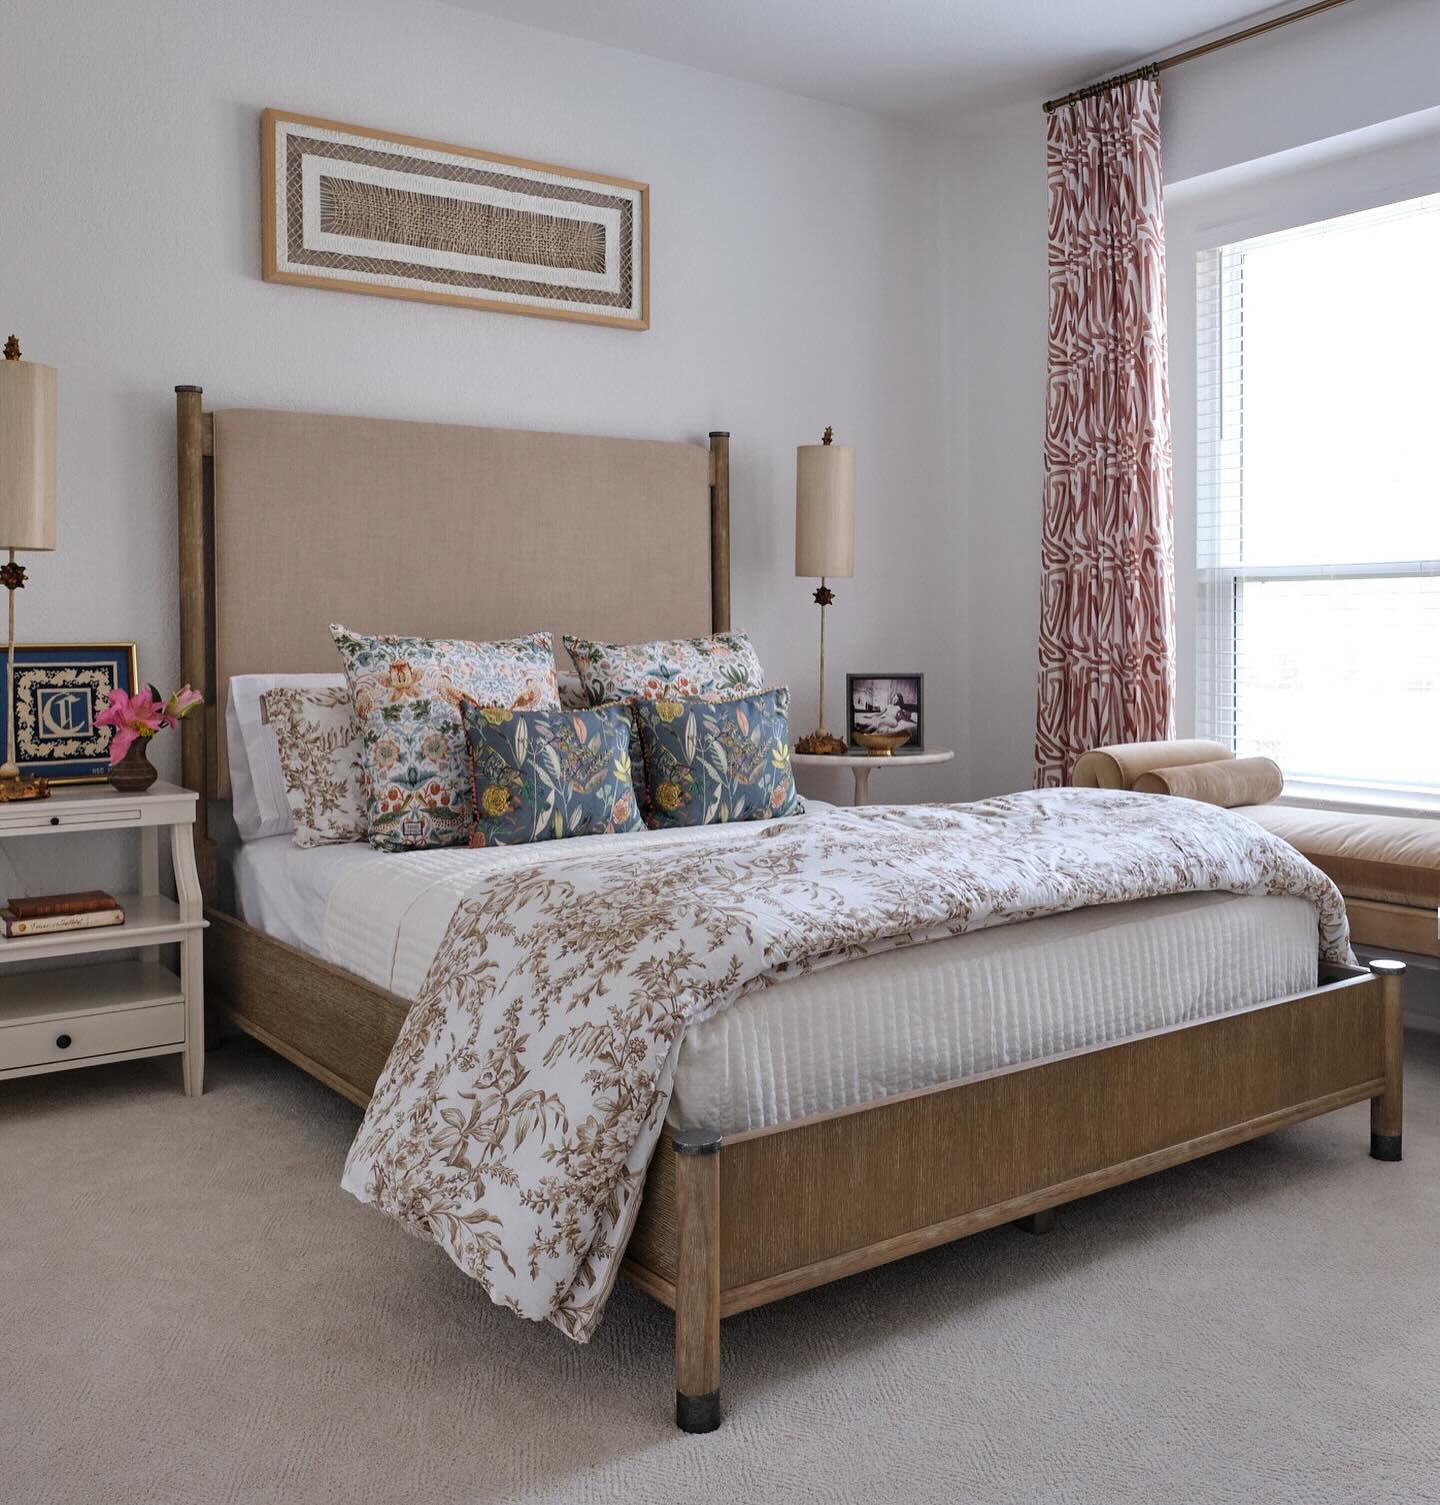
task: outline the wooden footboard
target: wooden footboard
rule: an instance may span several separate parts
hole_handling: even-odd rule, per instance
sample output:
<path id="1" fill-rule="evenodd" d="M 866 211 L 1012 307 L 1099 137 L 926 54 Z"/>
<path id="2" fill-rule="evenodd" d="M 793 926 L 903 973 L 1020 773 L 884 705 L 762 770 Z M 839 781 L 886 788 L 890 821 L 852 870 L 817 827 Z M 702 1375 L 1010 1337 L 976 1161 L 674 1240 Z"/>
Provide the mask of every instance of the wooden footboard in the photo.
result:
<path id="1" fill-rule="evenodd" d="M 289 946 L 220 911 L 207 908 L 210 924 L 205 947 L 206 995 L 226 1019 L 360 1106 L 366 1106 L 410 1007 L 405 1000 Z"/>
<path id="2" fill-rule="evenodd" d="M 1371 970 L 1330 968 L 1318 989 L 1219 1017 L 721 1140 L 696 1129 L 665 1138 L 655 1155 L 625 1268 L 633 1280 L 677 1312 L 677 1420 L 689 1430 L 718 1426 L 719 1319 L 1006 1222 L 1016 1220 L 1349 1104 L 1372 1100 L 1372 1153 L 1379 1159 L 1400 1158 L 1402 963 L 1377 961 Z"/>
<path id="3" fill-rule="evenodd" d="M 623 1272 L 676 1313 L 677 1422 L 688 1431 L 708 1431 L 719 1425 L 720 1319 L 1011 1220 L 1041 1233 L 1056 1206 L 1352 1103 L 1371 1100 L 1371 1154 L 1384 1161 L 1401 1158 L 1403 963 L 1377 960 L 1370 969 L 1326 968 L 1318 988 L 1238 1012 L 724 1139 L 702 1128 L 662 1136 L 652 1161 Z M 356 1103 L 366 1103 L 408 1011 L 406 1002 L 211 909 L 206 949 L 207 992 L 231 1021 Z"/>

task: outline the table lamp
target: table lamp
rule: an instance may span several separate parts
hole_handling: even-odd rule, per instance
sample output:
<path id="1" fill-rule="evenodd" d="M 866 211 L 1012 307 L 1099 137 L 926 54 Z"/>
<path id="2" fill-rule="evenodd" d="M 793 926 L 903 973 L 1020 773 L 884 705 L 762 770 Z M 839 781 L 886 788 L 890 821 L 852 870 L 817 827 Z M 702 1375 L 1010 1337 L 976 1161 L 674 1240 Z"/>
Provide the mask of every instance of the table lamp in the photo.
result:
<path id="1" fill-rule="evenodd" d="M 18 339 L 12 334 L 4 345 L 0 371 L 0 549 L 8 549 L 8 562 L 0 567 L 0 582 L 8 591 L 6 758 L 0 769 L 0 801 L 46 797 L 49 793 L 48 780 L 22 777 L 16 760 L 15 733 L 16 714 L 14 664 L 16 591 L 26 583 L 26 571 L 15 559 L 16 550 L 53 550 L 55 546 L 56 455 L 58 373 L 54 367 L 22 361 Z"/>
<path id="2" fill-rule="evenodd" d="M 846 752 L 845 742 L 825 729 L 824 703 L 826 610 L 835 598 L 827 583 L 828 579 L 853 577 L 855 458 L 854 447 L 833 444 L 833 428 L 826 426 L 821 444 L 797 447 L 795 576 L 821 579 L 813 598 L 820 607 L 820 676 L 817 730 L 795 742 L 798 753 L 838 755 Z"/>

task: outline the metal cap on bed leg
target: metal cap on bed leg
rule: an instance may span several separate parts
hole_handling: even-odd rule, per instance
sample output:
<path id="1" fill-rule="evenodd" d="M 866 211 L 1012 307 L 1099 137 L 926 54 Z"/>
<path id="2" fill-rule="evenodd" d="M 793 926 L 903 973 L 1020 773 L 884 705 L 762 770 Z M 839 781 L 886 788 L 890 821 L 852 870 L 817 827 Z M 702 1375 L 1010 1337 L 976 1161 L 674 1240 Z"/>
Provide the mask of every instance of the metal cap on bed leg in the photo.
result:
<path id="1" fill-rule="evenodd" d="M 718 1153 L 722 1144 L 722 1136 L 714 1130 L 698 1128 L 675 1131 L 672 1137 L 672 1146 L 677 1154 L 692 1156 L 708 1155 Z"/>
<path id="2" fill-rule="evenodd" d="M 1369 963 L 1369 970 L 1379 980 L 1382 992 L 1385 1092 L 1371 1100 L 1371 1157 L 1382 1162 L 1398 1162 L 1402 1160 L 1403 1068 L 1403 980 L 1407 964 L 1397 959 L 1377 959 Z"/>
<path id="3" fill-rule="evenodd" d="M 720 1397 L 718 1391 L 698 1396 L 692 1396 L 676 1391 L 676 1423 L 680 1430 L 693 1434 L 702 1434 L 717 1430 L 721 1423 Z"/>

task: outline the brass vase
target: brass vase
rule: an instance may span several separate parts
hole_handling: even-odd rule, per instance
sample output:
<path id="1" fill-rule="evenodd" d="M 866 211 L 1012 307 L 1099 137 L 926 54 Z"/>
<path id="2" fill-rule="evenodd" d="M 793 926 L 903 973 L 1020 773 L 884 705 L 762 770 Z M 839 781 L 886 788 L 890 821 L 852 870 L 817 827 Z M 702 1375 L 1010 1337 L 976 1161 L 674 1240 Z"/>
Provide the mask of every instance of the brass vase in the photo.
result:
<path id="1" fill-rule="evenodd" d="M 147 738 L 136 737 L 119 763 L 111 767 L 108 776 L 108 783 L 118 791 L 127 794 L 138 794 L 147 791 L 157 780 L 158 772 L 148 760 Z"/>

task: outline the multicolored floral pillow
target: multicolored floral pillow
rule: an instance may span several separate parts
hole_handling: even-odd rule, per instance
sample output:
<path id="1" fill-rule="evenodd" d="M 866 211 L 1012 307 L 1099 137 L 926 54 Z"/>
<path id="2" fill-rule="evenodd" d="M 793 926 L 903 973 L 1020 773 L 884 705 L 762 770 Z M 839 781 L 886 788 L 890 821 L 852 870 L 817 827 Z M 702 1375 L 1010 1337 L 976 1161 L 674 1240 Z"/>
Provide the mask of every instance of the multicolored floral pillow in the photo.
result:
<path id="1" fill-rule="evenodd" d="M 742 694 L 762 690 L 765 676 L 749 638 L 743 633 L 718 633 L 710 636 L 625 645 L 596 642 L 565 635 L 563 640 L 592 706 L 625 699 L 688 699 Z"/>
<path id="2" fill-rule="evenodd" d="M 262 716 L 275 734 L 286 797 L 293 823 L 292 843 L 300 847 L 364 841 L 368 833 L 364 781 L 362 736 L 348 688 L 342 685 L 319 687 L 278 687 L 261 695 Z"/>
<path id="3" fill-rule="evenodd" d="M 791 770 L 788 717 L 789 691 L 785 688 L 725 701 L 638 700 L 632 704 L 642 746 L 648 798 L 645 819 L 650 827 L 659 829 L 803 814 Z"/>
<path id="4" fill-rule="evenodd" d="M 470 846 L 512 845 L 556 838 L 640 830 L 642 825 L 632 782 L 629 749 L 631 723 L 628 705 L 611 705 L 585 710 L 527 711 L 466 704 L 462 715 L 473 768 L 474 822 Z"/>
<path id="5" fill-rule="evenodd" d="M 563 642 L 575 666 L 586 697 L 591 705 L 634 699 L 654 700 L 726 697 L 763 689 L 764 672 L 746 634 L 723 633 L 699 638 L 652 641 L 628 645 L 603 643 L 564 635 Z M 632 737 L 631 754 L 637 797 L 645 798 L 642 754 L 638 733 Z"/>
<path id="6" fill-rule="evenodd" d="M 552 637 L 547 633 L 494 642 L 357 634 L 337 625 L 332 626 L 362 733 L 367 789 L 367 830 L 372 846 L 390 851 L 464 844 L 470 833 L 472 821 L 471 774 L 460 708 L 467 701 L 527 709 L 559 709 Z"/>

